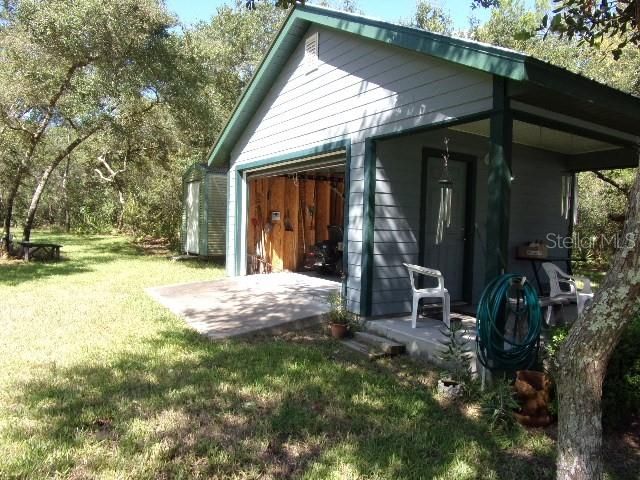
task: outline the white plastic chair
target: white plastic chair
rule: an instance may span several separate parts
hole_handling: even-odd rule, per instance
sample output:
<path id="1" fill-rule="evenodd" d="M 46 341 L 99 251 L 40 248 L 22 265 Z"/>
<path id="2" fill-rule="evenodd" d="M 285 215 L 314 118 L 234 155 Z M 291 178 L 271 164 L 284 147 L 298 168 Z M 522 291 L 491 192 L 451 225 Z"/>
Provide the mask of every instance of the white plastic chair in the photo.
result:
<path id="1" fill-rule="evenodd" d="M 576 302 L 579 316 L 584 309 L 586 303 L 592 299 L 594 295 L 591 289 L 591 283 L 589 279 L 585 277 L 575 276 L 570 276 L 553 263 L 545 262 L 542 266 L 550 281 L 550 302 L 564 303 L 568 300 Z M 553 305 L 550 304 L 547 308 L 546 319 L 548 324 L 550 319 L 551 311 Z M 578 288 L 577 282 L 582 283 L 582 288 Z M 561 284 L 566 285 L 565 289 L 561 289 Z"/>
<path id="2" fill-rule="evenodd" d="M 408 269 L 413 295 L 412 318 L 412 328 L 416 328 L 419 303 L 422 298 L 433 298 L 442 300 L 443 316 L 443 321 L 448 328 L 450 327 L 450 297 L 448 292 L 444 285 L 444 278 L 440 271 L 406 263 L 402 264 Z M 429 277 L 436 278 L 438 282 L 438 287 L 419 289 L 416 286 L 416 281 L 413 275 L 423 275 Z"/>

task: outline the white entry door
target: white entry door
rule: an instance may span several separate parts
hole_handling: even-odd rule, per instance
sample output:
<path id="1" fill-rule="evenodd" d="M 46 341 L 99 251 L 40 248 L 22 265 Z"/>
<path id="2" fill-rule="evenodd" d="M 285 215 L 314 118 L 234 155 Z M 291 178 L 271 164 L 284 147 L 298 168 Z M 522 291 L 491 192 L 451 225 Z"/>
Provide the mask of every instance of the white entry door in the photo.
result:
<path id="1" fill-rule="evenodd" d="M 186 250 L 188 253 L 199 254 L 199 198 L 200 182 L 191 182 L 187 184 L 186 203 Z"/>
<path id="2" fill-rule="evenodd" d="M 436 238 L 441 195 L 438 181 L 442 175 L 443 159 L 435 158 L 427 158 L 426 185 L 426 210 L 424 232 L 424 266 L 440 270 L 444 276 L 445 286 L 448 290 L 452 301 L 460 301 L 464 299 L 464 294 L 463 290 L 464 282 L 463 276 L 465 263 L 467 172 L 467 162 L 449 160 L 449 176 L 453 183 L 450 227 L 445 229 L 442 241 L 438 244 Z"/>

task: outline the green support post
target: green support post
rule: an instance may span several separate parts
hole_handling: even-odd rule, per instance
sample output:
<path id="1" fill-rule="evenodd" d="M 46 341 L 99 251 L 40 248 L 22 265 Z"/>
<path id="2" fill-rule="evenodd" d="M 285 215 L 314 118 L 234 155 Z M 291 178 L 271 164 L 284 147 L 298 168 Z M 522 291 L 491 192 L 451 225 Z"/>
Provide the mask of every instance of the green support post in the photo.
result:
<path id="1" fill-rule="evenodd" d="M 507 80 L 502 77 L 494 76 L 493 89 L 493 112 L 490 119 L 490 139 L 488 185 L 488 203 L 486 227 L 487 256 L 486 261 L 486 283 L 507 270 L 509 254 L 508 250 L 510 207 L 511 183 L 512 133 L 513 121 L 507 91 Z"/>

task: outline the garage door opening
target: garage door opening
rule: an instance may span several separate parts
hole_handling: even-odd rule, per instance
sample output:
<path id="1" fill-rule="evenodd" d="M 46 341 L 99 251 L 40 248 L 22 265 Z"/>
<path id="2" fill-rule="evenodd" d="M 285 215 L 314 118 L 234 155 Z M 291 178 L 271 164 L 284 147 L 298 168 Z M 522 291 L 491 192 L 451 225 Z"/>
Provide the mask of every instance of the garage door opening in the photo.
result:
<path id="1" fill-rule="evenodd" d="M 247 274 L 282 272 L 306 272 L 333 278 L 341 277 L 343 271 L 345 195 L 345 153 L 334 154 L 249 173 L 247 177 L 248 210 L 247 233 Z"/>

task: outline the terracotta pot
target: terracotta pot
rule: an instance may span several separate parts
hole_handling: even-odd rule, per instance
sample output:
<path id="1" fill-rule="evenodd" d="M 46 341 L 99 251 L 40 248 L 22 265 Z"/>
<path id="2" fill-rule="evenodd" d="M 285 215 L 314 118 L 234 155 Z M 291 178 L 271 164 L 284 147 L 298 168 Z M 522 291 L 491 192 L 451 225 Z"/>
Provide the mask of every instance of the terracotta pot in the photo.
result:
<path id="1" fill-rule="evenodd" d="M 549 408 L 551 401 L 551 391 L 552 389 L 551 380 L 545 373 L 534 371 L 523 371 L 517 371 L 517 378 L 514 385 L 514 389 L 520 405 L 521 405 L 521 412 L 514 414 L 519 423 L 525 426 L 532 427 L 544 427 L 552 423 L 553 419 L 549 412 Z"/>
<path id="2" fill-rule="evenodd" d="M 341 324 L 331 323 L 330 325 L 331 333 L 332 337 L 340 339 L 345 337 L 347 332 L 347 325 L 345 324 Z"/>

